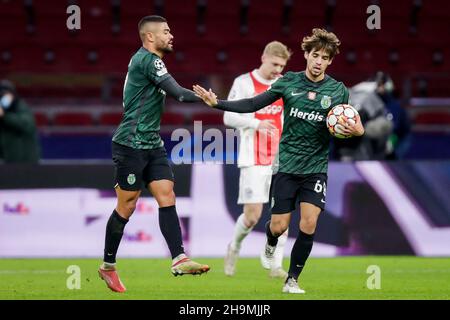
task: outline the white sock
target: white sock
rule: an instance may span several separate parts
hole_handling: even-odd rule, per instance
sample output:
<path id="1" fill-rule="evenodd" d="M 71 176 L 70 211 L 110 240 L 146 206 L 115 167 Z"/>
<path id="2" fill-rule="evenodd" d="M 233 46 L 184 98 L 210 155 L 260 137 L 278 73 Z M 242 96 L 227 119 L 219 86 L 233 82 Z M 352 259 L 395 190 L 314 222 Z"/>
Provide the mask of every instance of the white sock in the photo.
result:
<path id="1" fill-rule="evenodd" d="M 179 255 L 172 260 L 172 265 L 176 264 L 179 261 L 185 258 L 187 258 L 186 254 L 183 253 Z"/>
<path id="2" fill-rule="evenodd" d="M 274 253 L 274 267 L 277 268 L 282 268 L 282 264 L 284 255 L 284 248 L 288 238 L 288 230 L 286 230 L 283 234 L 279 236 L 277 246 Z"/>
<path id="3" fill-rule="evenodd" d="M 116 263 L 113 263 L 103 262 L 103 265 L 102 263 L 101 269 L 106 270 L 114 270 L 116 265 Z"/>
<path id="4" fill-rule="evenodd" d="M 253 227 L 248 228 L 244 222 L 245 222 L 245 216 L 243 212 L 238 218 L 235 225 L 233 239 L 231 243 L 231 248 L 234 250 L 239 252 L 241 247 L 241 244 L 244 238 L 250 233 L 253 228 Z"/>

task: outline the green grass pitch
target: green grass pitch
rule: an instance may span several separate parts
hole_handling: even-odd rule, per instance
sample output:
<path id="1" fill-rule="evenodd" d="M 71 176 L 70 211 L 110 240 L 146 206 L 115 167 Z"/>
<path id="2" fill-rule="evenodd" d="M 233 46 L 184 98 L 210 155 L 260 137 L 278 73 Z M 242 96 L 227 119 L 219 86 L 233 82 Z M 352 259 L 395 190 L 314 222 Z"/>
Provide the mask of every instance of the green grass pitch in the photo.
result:
<path id="1" fill-rule="evenodd" d="M 450 299 L 450 259 L 446 258 L 390 257 L 369 256 L 365 257 L 310 258 L 300 278 L 300 286 L 307 291 L 305 295 L 281 294 L 282 280 L 269 278 L 266 270 L 262 269 L 257 258 L 243 258 L 238 261 L 237 272 L 234 277 L 226 277 L 223 272 L 223 259 L 197 259 L 203 263 L 208 263 L 212 269 L 207 275 L 174 277 L 169 272 L 170 259 L 120 259 L 118 265 L 121 278 L 127 288 L 127 292 L 123 294 L 112 293 L 96 273 L 100 261 L 95 259 L 0 259 L 0 299 L 122 299 L 183 300 L 281 300 L 306 299 Z M 76 265 L 80 267 L 80 289 L 68 289 L 67 280 L 72 275 L 66 272 L 69 265 Z M 368 289 L 367 283 L 372 274 L 366 272 L 370 265 L 377 265 L 381 270 L 380 289 Z M 285 263 L 286 268 L 288 263 L 286 258 Z"/>

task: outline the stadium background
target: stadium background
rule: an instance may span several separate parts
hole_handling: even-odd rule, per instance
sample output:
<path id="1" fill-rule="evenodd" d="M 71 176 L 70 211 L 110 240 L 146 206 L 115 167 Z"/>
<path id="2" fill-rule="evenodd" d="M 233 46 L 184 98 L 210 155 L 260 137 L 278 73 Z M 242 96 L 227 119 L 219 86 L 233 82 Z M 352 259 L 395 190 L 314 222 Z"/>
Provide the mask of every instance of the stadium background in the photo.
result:
<path id="1" fill-rule="evenodd" d="M 331 163 L 327 210 L 319 222 L 318 237 L 312 256 L 387 254 L 431 256 L 450 256 L 450 203 L 448 199 L 450 180 L 450 17 L 445 0 L 354 1 L 248 0 L 215 1 L 209 0 L 154 0 L 26 1 L 0 0 L 0 78 L 11 79 L 33 110 L 38 128 L 42 153 L 41 165 L 35 166 L 0 164 L 0 257 L 101 257 L 104 226 L 114 204 L 110 143 L 111 136 L 121 117 L 121 97 L 128 61 L 140 45 L 136 24 L 143 15 L 158 14 L 165 16 L 174 35 L 174 53 L 164 59 L 170 73 L 186 88 L 196 83 L 215 89 L 220 97 L 225 98 L 235 76 L 258 67 L 262 50 L 268 41 L 280 40 L 295 52 L 285 70 L 304 70 L 304 62 L 299 41 L 314 27 L 324 27 L 335 32 L 342 42 L 342 50 L 329 69 L 329 74 L 351 86 L 382 70 L 390 74 L 396 86 L 396 94 L 412 120 L 412 133 L 410 146 L 403 159 L 389 162 Z M 241 210 L 236 204 L 238 172 L 235 166 L 208 162 L 175 166 L 178 203 L 187 250 L 195 256 L 223 257 L 232 230 L 233 222 Z M 123 257 L 169 257 L 157 225 L 157 206 L 151 197 L 145 197 L 139 202 L 137 211 L 129 225 L 119 255 Z M 162 135 L 169 153 L 174 144 L 169 138 L 175 128 L 186 128 L 193 132 L 193 121 L 201 121 L 204 129 L 217 128 L 223 131 L 222 113 L 198 104 L 181 104 L 168 97 L 162 123 Z M 261 221 L 243 246 L 242 255 L 252 257 L 258 254 L 264 240 Z M 66 27 L 67 7 L 76 3 L 81 9 L 81 30 L 69 31 Z M 373 3 L 381 7 L 381 30 L 366 29 L 367 7 Z M 291 231 L 289 249 L 296 235 Z M 193 136 L 192 145 L 202 143 Z"/>
<path id="2" fill-rule="evenodd" d="M 449 101 L 443 98 L 448 97 L 450 61 L 449 56 L 449 15 L 445 1 L 434 0 L 418 1 L 409 0 L 391 1 L 318 1 L 313 4 L 309 1 L 234 0 L 225 2 L 198 0 L 147 0 L 41 1 L 1 0 L 0 75 L 17 83 L 19 93 L 32 105 L 40 132 L 43 159 L 110 159 L 109 139 L 121 116 L 121 99 L 124 78 L 129 60 L 140 44 L 136 28 L 137 23 L 144 14 L 161 14 L 167 18 L 175 38 L 174 43 L 175 52 L 164 58 L 169 70 L 181 84 L 189 88 L 195 83 L 214 88 L 221 97 L 226 97 L 234 77 L 258 66 L 261 52 L 266 43 L 275 39 L 283 42 L 295 52 L 286 70 L 303 70 L 304 62 L 300 48 L 300 41 L 313 27 L 322 26 L 337 33 L 342 42 L 341 53 L 329 69 L 329 74 L 351 86 L 366 79 L 379 70 L 389 73 L 393 78 L 399 97 L 414 121 L 410 147 L 405 157 L 409 159 L 441 159 L 450 157 L 448 145 Z M 163 121 L 163 135 L 170 150 L 170 134 L 174 127 L 190 126 L 198 119 L 205 126 L 223 127 L 222 114 L 198 105 L 179 104 L 169 97 Z M 382 23 L 381 30 L 370 30 L 366 28 L 367 8 L 371 4 L 380 4 Z M 75 3 L 81 8 L 81 29 L 70 31 L 66 28 L 67 6 Z"/>

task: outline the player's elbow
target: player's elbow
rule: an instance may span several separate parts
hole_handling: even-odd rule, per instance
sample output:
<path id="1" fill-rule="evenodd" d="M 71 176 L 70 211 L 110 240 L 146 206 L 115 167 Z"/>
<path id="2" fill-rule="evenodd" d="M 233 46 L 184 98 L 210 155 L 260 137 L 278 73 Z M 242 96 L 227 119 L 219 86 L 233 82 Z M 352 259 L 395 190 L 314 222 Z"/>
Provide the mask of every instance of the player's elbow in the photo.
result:
<path id="1" fill-rule="evenodd" d="M 242 119 L 240 114 L 228 111 L 227 110 L 224 114 L 223 120 L 225 125 L 232 128 L 237 129 L 239 129 L 243 127 Z"/>
<path id="2" fill-rule="evenodd" d="M 226 126 L 230 126 L 231 128 L 232 124 L 232 121 L 229 113 L 227 112 L 225 112 L 223 116 L 223 121 Z"/>

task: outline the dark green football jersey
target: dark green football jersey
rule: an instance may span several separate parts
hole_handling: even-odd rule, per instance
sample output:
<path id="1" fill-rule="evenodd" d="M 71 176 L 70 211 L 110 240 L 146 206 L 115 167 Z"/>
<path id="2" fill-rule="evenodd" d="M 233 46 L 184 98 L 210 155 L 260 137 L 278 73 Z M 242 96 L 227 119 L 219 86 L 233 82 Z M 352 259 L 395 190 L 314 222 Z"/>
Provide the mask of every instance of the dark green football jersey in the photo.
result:
<path id="1" fill-rule="evenodd" d="M 128 72 L 125 81 L 123 95 L 123 101 L 124 113 L 123 118 L 113 137 L 114 142 L 137 149 L 155 149 L 163 145 L 160 135 L 160 125 L 161 117 L 165 100 L 165 92 L 156 86 L 161 82 L 167 78 L 169 74 L 162 60 L 155 54 L 141 47 L 132 57 L 128 66 Z"/>
<path id="2" fill-rule="evenodd" d="M 284 76 L 275 82 L 269 90 L 283 98 L 284 104 L 284 119 L 283 130 L 279 148 L 279 172 L 298 174 L 327 173 L 330 135 L 326 125 L 327 113 L 333 106 L 344 103 L 348 103 L 348 91 L 344 84 L 326 75 L 321 82 L 312 82 L 306 77 L 305 72 L 287 72 Z"/>

